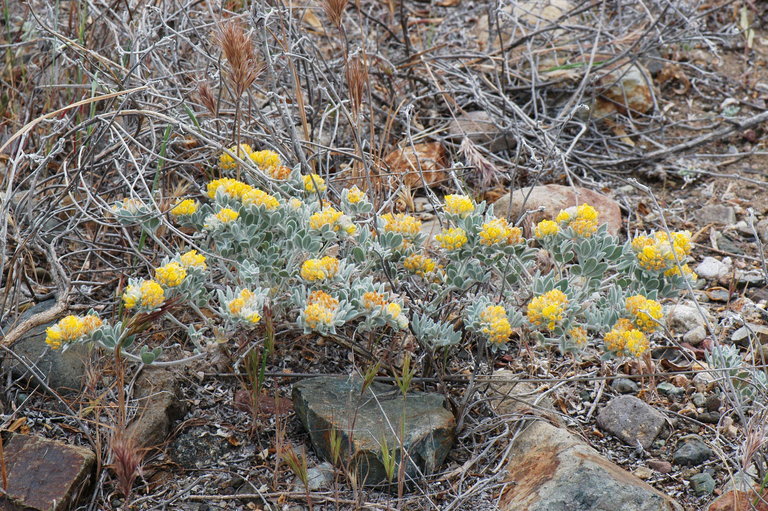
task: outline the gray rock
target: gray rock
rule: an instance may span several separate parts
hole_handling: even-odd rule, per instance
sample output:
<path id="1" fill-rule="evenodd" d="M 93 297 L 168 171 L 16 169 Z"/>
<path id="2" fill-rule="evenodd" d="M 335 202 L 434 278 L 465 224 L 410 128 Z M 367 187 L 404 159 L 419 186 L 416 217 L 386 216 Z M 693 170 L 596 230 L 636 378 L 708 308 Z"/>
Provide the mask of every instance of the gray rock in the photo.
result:
<path id="1" fill-rule="evenodd" d="M 551 398 L 531 383 L 515 381 L 519 377 L 512 370 L 500 369 L 493 372 L 487 393 L 490 399 L 490 403 L 498 415 L 524 415 L 548 413 L 554 417 L 555 408 Z"/>
<path id="2" fill-rule="evenodd" d="M 15 354 L 24 360 L 47 385 L 58 392 L 77 391 L 81 389 L 85 372 L 86 362 L 89 357 L 89 347 L 83 344 L 72 344 L 65 350 L 52 350 L 45 344 L 46 330 L 56 322 L 51 322 L 33 328 L 13 344 L 10 348 Z M 6 371 L 10 370 L 15 377 L 34 380 L 33 376 L 23 363 L 7 354 L 2 361 L 2 369 Z M 32 307 L 23 313 L 18 319 L 18 323 L 25 321 L 32 316 L 49 309 L 55 305 L 55 300 L 47 300 Z M 12 325 L 4 325 L 4 329 L 11 329 Z M 0 335 L 4 331 L 0 329 Z"/>
<path id="3" fill-rule="evenodd" d="M 730 257 L 726 257 L 722 261 L 710 256 L 704 258 L 700 264 L 696 266 L 695 271 L 699 277 L 708 280 L 718 282 L 725 282 L 730 278 L 732 270 L 732 261 Z"/>
<path id="4" fill-rule="evenodd" d="M 511 133 L 506 133 L 500 129 L 489 114 L 484 111 L 474 111 L 472 112 L 467 112 L 458 116 L 449 123 L 447 130 L 449 136 L 458 139 L 465 137 L 469 138 L 474 143 L 485 146 L 492 152 L 498 152 L 514 148 L 516 144 L 516 140 Z"/>
<path id="5" fill-rule="evenodd" d="M 454 441 L 455 419 L 446 409 L 444 396 L 431 393 L 409 392 L 404 399 L 395 387 L 374 382 L 361 396 L 361 380 L 352 376 L 310 378 L 296 383 L 293 388 L 294 410 L 304 426 L 317 453 L 327 461 L 333 462 L 329 431 L 337 431 L 341 441 L 340 461 L 357 475 L 358 481 L 366 485 L 375 485 L 387 482 L 381 447 L 385 441 L 389 449 L 395 449 L 395 459 L 400 460 L 407 452 L 406 478 L 417 480 L 434 472 L 445 459 Z M 395 481 L 400 471 L 396 465 L 394 475 Z M 402 439 L 401 431 L 406 433 Z"/>
<path id="6" fill-rule="evenodd" d="M 36 436 L 13 435 L 4 447 L 5 467 L 7 471 L 8 486 L 0 497 L 0 509 L 9 510 L 21 509 L 33 511 L 61 511 L 75 508 L 79 496 L 89 484 L 92 469 L 95 459 L 94 453 L 88 449 L 70 445 Z"/>
<path id="7" fill-rule="evenodd" d="M 517 436 L 511 448 L 506 480 L 499 501 L 499 510 L 504 511 L 615 511 L 681 511 L 682 507 L 675 501 L 601 456 L 597 451 L 566 431 L 543 421 L 536 421 Z"/>
<path id="8" fill-rule="evenodd" d="M 756 227 L 759 236 L 763 243 L 768 243 L 768 218 L 764 218 L 757 223 Z"/>
<path id="9" fill-rule="evenodd" d="M 649 467 L 657 472 L 665 474 L 670 473 L 673 469 L 672 465 L 670 462 L 663 460 L 649 460 L 647 463 Z"/>
<path id="10" fill-rule="evenodd" d="M 138 401 L 139 409 L 137 416 L 127 427 L 128 436 L 136 440 L 140 446 L 149 448 L 161 445 L 166 439 L 174 422 L 182 417 L 186 411 L 185 403 L 181 398 L 180 382 L 178 376 L 169 369 L 149 366 L 144 368 L 135 385 L 135 396 Z"/>
<path id="11" fill-rule="evenodd" d="M 691 396 L 691 400 L 695 406 L 699 408 L 703 408 L 706 404 L 706 398 L 704 394 L 700 392 L 696 392 Z"/>
<path id="12" fill-rule="evenodd" d="M 700 344 L 707 336 L 706 328 L 700 325 L 688 331 L 683 337 L 683 341 L 693 346 Z"/>
<path id="13" fill-rule="evenodd" d="M 712 494 L 714 491 L 716 483 L 712 475 L 707 472 L 702 472 L 691 477 L 690 480 L 691 486 L 696 496 L 703 496 Z"/>
<path id="14" fill-rule="evenodd" d="M 735 210 L 733 207 L 722 205 L 709 205 L 696 210 L 696 216 L 699 224 L 709 224 L 730 225 L 736 223 L 736 215 Z"/>
<path id="15" fill-rule="evenodd" d="M 324 462 L 315 467 L 312 467 L 307 470 L 308 490 L 311 491 L 327 490 L 333 483 L 335 472 L 333 465 L 327 462 Z M 299 491 L 304 490 L 303 485 Z"/>
<path id="16" fill-rule="evenodd" d="M 765 274 L 760 270 L 751 270 L 747 271 L 739 270 L 736 273 L 736 281 L 741 285 L 750 285 L 748 286 L 762 285 L 765 281 Z"/>
<path id="17" fill-rule="evenodd" d="M 626 378 L 616 378 L 611 382 L 611 387 L 619 393 L 622 394 L 634 394 L 638 392 L 639 388 L 638 384 L 634 381 L 630 379 Z"/>
<path id="18" fill-rule="evenodd" d="M 698 309 L 693 302 L 688 301 L 678 304 L 665 306 L 664 310 L 667 326 L 675 332 L 682 333 L 686 333 L 699 326 L 706 328 L 706 321 Z M 706 309 L 702 308 L 702 312 L 709 318 L 710 316 Z"/>
<path id="19" fill-rule="evenodd" d="M 721 415 L 720 412 L 714 411 L 707 411 L 697 415 L 697 419 L 702 422 L 710 424 L 715 424 L 719 423 Z"/>
<path id="20" fill-rule="evenodd" d="M 661 393 L 669 397 L 674 398 L 680 398 L 685 394 L 685 390 L 672 384 L 668 382 L 662 382 L 657 385 L 657 390 Z"/>
<path id="21" fill-rule="evenodd" d="M 639 445 L 644 449 L 648 449 L 663 429 L 666 423 L 664 415 L 651 406 L 634 396 L 625 395 L 614 398 L 599 412 L 597 420 L 599 427 L 616 436 L 632 447 Z"/>
<path id="22" fill-rule="evenodd" d="M 494 203 L 494 213 L 500 217 L 510 217 L 514 222 L 527 211 L 542 209 L 541 211 L 528 215 L 523 223 L 526 232 L 530 234 L 532 225 L 544 219 L 554 219 L 561 209 L 565 209 L 587 203 L 594 207 L 598 212 L 599 216 L 598 221 L 607 225 L 608 232 L 615 235 L 619 232 L 623 224 L 620 207 L 616 201 L 604 195 L 585 188 L 549 184 L 530 188 L 523 188 L 501 197 Z"/>
<path id="23" fill-rule="evenodd" d="M 700 439 L 696 437 L 690 437 L 683 441 L 682 445 L 677 449 L 673 455 L 673 462 L 678 465 L 685 466 L 696 466 L 706 461 L 714 456 L 714 452 Z"/>

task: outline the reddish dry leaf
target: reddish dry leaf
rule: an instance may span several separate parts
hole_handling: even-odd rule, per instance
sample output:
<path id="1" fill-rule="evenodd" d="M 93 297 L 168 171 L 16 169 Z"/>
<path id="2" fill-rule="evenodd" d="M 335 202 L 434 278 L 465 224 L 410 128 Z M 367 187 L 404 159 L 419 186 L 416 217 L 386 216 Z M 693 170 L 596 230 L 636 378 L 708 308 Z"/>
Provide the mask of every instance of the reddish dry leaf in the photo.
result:
<path id="1" fill-rule="evenodd" d="M 439 142 L 427 142 L 405 147 L 394 151 L 385 157 L 381 177 L 386 180 L 389 175 L 395 178 L 395 182 L 386 183 L 393 189 L 401 182 L 412 188 L 419 188 L 425 185 L 431 187 L 447 180 L 448 176 L 445 170 L 448 166 L 447 153 Z"/>

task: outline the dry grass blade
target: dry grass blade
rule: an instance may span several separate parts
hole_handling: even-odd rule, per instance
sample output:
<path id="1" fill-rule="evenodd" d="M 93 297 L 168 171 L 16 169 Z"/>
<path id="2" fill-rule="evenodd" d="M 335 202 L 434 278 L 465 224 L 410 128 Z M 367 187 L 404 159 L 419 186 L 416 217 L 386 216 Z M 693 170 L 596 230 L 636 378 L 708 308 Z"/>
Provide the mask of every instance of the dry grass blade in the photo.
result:
<path id="1" fill-rule="evenodd" d="M 203 81 L 199 84 L 198 89 L 198 94 L 201 102 L 206 109 L 213 115 L 217 115 L 217 111 L 216 102 L 213 92 L 208 82 Z"/>
<path id="2" fill-rule="evenodd" d="M 264 63 L 259 57 L 251 40 L 240 23 L 233 20 L 226 23 L 217 36 L 216 42 L 221 47 L 223 54 L 229 65 L 229 80 L 238 98 L 252 85 L 264 69 Z"/>
<path id="3" fill-rule="evenodd" d="M 141 468 L 144 455 L 144 451 L 138 445 L 135 439 L 120 431 L 113 434 L 110 444 L 113 460 L 111 467 L 114 472 L 117 479 L 118 490 L 127 500 L 131 490 L 136 479 L 141 473 Z"/>
<path id="4" fill-rule="evenodd" d="M 346 77 L 348 88 L 349 96 L 355 115 L 359 114 L 363 96 L 364 88 L 368 81 L 368 69 L 363 59 L 358 56 L 354 56 L 346 62 Z"/>

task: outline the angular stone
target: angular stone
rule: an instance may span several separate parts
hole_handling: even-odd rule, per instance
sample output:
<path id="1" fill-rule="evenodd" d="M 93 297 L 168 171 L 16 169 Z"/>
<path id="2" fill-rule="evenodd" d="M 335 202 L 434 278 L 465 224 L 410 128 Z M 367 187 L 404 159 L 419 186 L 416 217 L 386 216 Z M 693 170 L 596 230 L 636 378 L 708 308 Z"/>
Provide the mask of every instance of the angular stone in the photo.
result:
<path id="1" fill-rule="evenodd" d="M 397 480 L 400 460 L 406 458 L 406 481 L 433 473 L 445 459 L 454 441 L 455 419 L 445 407 L 445 396 L 431 393 L 409 392 L 404 399 L 396 387 L 374 382 L 361 396 L 361 380 L 352 376 L 310 378 L 294 384 L 293 391 L 294 409 L 305 428 L 318 455 L 327 461 L 333 462 L 331 447 L 331 431 L 336 431 L 341 439 L 340 462 L 349 466 L 363 485 L 374 485 L 387 483 L 381 448 L 385 441 L 390 451 L 395 450 L 396 465 L 393 481 Z"/>
<path id="2" fill-rule="evenodd" d="M 693 346 L 700 344 L 705 339 L 707 335 L 706 328 L 700 325 L 688 331 L 683 337 L 683 341 L 688 343 Z"/>
<path id="3" fill-rule="evenodd" d="M 678 465 L 687 466 L 697 466 L 714 456 L 714 452 L 700 439 L 696 437 L 692 437 L 684 440 L 683 444 L 677 449 L 673 455 L 673 462 Z"/>
<path id="4" fill-rule="evenodd" d="M 700 496 L 709 495 L 713 493 L 716 485 L 715 481 L 711 474 L 703 472 L 690 477 L 690 482 L 695 495 Z"/>
<path id="5" fill-rule="evenodd" d="M 756 487 L 754 491 L 731 490 L 725 493 L 710 504 L 706 511 L 768 511 L 768 490 L 762 490 Z"/>
<path id="6" fill-rule="evenodd" d="M 0 497 L 0 509 L 17 510 L 57 511 L 73 509 L 82 490 L 88 485 L 96 455 L 88 449 L 70 445 L 40 437 L 16 434 L 4 446 L 4 451 L 8 482 L 8 487 L 4 495 Z"/>
<path id="7" fill-rule="evenodd" d="M 69 346 L 67 350 L 51 350 L 45 342 L 45 329 L 55 324 L 52 322 L 34 327 L 9 348 L 21 358 L 54 390 L 58 392 L 77 391 L 81 389 L 85 370 L 85 362 L 89 355 L 89 348 L 83 344 L 76 344 Z M 10 370 L 14 376 L 34 381 L 34 378 L 24 364 L 13 357 L 5 356 L 1 367 L 5 371 Z M 19 318 L 18 323 L 25 321 L 30 317 L 54 306 L 56 300 L 48 300 L 35 305 L 23 313 Z M 4 332 L 0 328 L 0 338 Z M 4 328 L 11 328 L 11 325 L 5 325 Z"/>
<path id="8" fill-rule="evenodd" d="M 498 369 L 493 373 L 488 389 L 488 394 L 492 408 L 500 415 L 514 415 L 547 414 L 547 417 L 557 421 L 560 419 L 554 414 L 555 408 L 551 398 L 545 395 L 533 385 L 529 383 L 515 381 L 518 377 L 514 372 L 504 369 Z"/>
<path id="9" fill-rule="evenodd" d="M 695 269 L 696 274 L 701 278 L 712 281 L 726 283 L 731 278 L 732 268 L 732 259 L 728 256 L 721 261 L 713 257 L 707 256 L 702 261 Z"/>
<path id="10" fill-rule="evenodd" d="M 670 462 L 662 460 L 649 460 L 647 463 L 649 468 L 653 469 L 657 472 L 665 474 L 670 473 L 673 469 L 672 465 Z"/>
<path id="11" fill-rule="evenodd" d="M 150 448 L 159 446 L 164 442 L 170 431 L 172 424 L 186 413 L 186 407 L 181 399 L 180 385 L 178 377 L 171 370 L 158 367 L 145 367 L 136 382 L 136 398 L 139 402 L 139 408 L 137 416 L 127 427 L 127 435 L 137 441 L 140 446 Z"/>
<path id="12" fill-rule="evenodd" d="M 702 311 L 707 318 L 711 317 L 706 309 L 699 310 L 692 301 L 687 301 L 679 304 L 664 307 L 664 314 L 668 328 L 677 333 L 686 333 L 699 326 L 706 328 L 706 320 L 702 315 Z"/>
<path id="13" fill-rule="evenodd" d="M 606 196 L 585 188 L 549 184 L 530 188 L 523 188 L 501 197 L 494 203 L 494 213 L 499 217 L 509 217 L 515 222 L 526 211 L 536 210 L 541 207 L 542 211 L 530 214 L 526 217 L 524 224 L 527 234 L 531 233 L 531 226 L 544 219 L 554 219 L 562 209 L 587 203 L 594 207 L 599 213 L 599 223 L 606 223 L 609 233 L 616 235 L 622 227 L 622 217 L 620 208 L 617 202 Z"/>
<path id="14" fill-rule="evenodd" d="M 638 384 L 634 381 L 630 379 L 626 378 L 615 378 L 611 383 L 611 387 L 619 393 L 622 394 L 634 394 L 638 392 L 639 388 Z"/>
<path id="15" fill-rule="evenodd" d="M 697 212 L 697 219 L 700 224 L 711 224 L 730 225 L 736 223 L 736 215 L 735 210 L 733 207 L 722 205 L 709 205 L 698 209 Z"/>
<path id="16" fill-rule="evenodd" d="M 625 395 L 613 399 L 599 412 L 597 420 L 599 426 L 622 440 L 629 445 L 634 447 L 639 444 L 645 449 L 649 448 L 655 439 L 662 431 L 666 423 L 664 415 L 635 396 Z"/>
<path id="17" fill-rule="evenodd" d="M 510 483 L 503 489 L 498 508 L 503 511 L 572 511 L 614 510 L 629 511 L 682 511 L 682 507 L 673 500 L 601 456 L 592 448 L 566 431 L 541 421 L 536 421 L 523 431 L 515 440 L 511 448 L 506 481 Z"/>
<path id="18" fill-rule="evenodd" d="M 474 111 L 464 113 L 451 120 L 447 129 L 448 135 L 457 139 L 465 137 L 469 138 L 474 143 L 485 146 L 492 152 L 497 152 L 514 148 L 516 144 L 516 140 L 512 134 L 505 135 L 497 126 L 492 117 L 486 111 Z"/>

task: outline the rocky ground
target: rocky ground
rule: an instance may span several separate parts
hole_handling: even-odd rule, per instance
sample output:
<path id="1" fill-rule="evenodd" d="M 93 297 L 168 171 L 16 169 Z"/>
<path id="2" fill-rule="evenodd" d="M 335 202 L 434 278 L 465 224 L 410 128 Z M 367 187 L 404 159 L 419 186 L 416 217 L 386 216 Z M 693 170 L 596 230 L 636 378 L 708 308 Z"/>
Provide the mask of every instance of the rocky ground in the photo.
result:
<path id="1" fill-rule="evenodd" d="M 361 2 L 348 6 L 344 25 L 334 27 L 325 8 L 312 5 L 286 16 L 286 5 L 225 2 L 225 12 L 211 2 L 103 5 L 86 1 L 64 6 L 4 4 L 1 159 L 3 165 L 2 318 L 2 509 L 208 509 L 673 510 L 768 510 L 761 498 L 768 464 L 766 447 L 768 274 L 762 244 L 768 242 L 765 118 L 768 95 L 768 34 L 763 6 L 749 1 L 632 2 L 625 6 L 557 0 L 508 4 L 448 0 L 440 2 Z M 379 170 L 375 180 L 394 209 L 418 213 L 429 236 L 437 222 L 430 198 L 454 192 L 458 182 L 515 215 L 515 189 L 536 186 L 524 209 L 550 213 L 588 198 L 618 237 L 662 228 L 691 231 L 695 247 L 690 264 L 699 277 L 693 289 L 664 304 L 667 330 L 655 342 L 648 367 L 636 361 L 604 361 L 596 348 L 574 358 L 517 338 L 511 351 L 481 359 L 470 345 L 457 351 L 450 375 L 438 382 L 417 370 L 409 398 L 402 400 L 385 370 L 369 397 L 349 398 L 352 379 L 331 379 L 315 391 L 302 390 L 308 376 L 346 376 L 364 371 L 370 362 L 345 345 L 288 328 L 278 332 L 276 351 L 265 368 L 264 388 L 254 398 L 243 358 L 252 339 L 240 336 L 213 347 L 204 359 L 171 368 L 140 366 L 82 346 L 62 353 L 49 350 L 43 342 L 45 328 L 68 311 L 114 311 L 115 289 L 152 254 L 103 212 L 128 189 L 187 189 L 207 176 L 236 116 L 232 103 L 223 104 L 212 143 L 183 130 L 163 145 L 165 122 L 205 111 L 196 87 L 199 78 L 221 79 L 219 53 L 211 41 L 214 24 L 225 15 L 245 19 L 262 49 L 273 51 L 276 70 L 250 98 L 266 116 L 253 113 L 245 135 L 255 140 L 270 137 L 286 157 L 302 142 L 337 184 L 357 178 L 361 169 L 348 162 L 355 135 L 324 109 L 336 92 L 346 89 L 343 56 L 365 47 L 372 61 L 365 101 L 371 134 L 366 154 Z M 333 433 L 394 423 L 405 415 L 425 419 L 408 432 L 414 463 L 406 484 L 374 488 L 362 483 L 387 476 L 378 440 L 394 428 L 355 437 L 364 469 L 331 466 Z M 297 142 L 279 120 L 270 86 L 293 108 L 300 88 L 313 129 Z M 186 356 L 191 348 L 171 325 L 158 323 L 145 340 L 168 345 L 167 358 Z M 147 86 L 132 99 L 58 110 L 86 98 L 103 82 L 100 93 Z M 381 359 L 400 367 L 404 351 L 420 355 L 407 339 L 379 350 Z M 707 356 L 715 346 L 733 347 L 728 371 L 713 371 Z M 157 154 L 167 154 L 167 172 L 158 180 Z M 592 76 L 589 65 L 609 61 L 616 64 Z M 128 110 L 142 120 L 115 121 Z M 408 162 L 417 161 L 424 174 L 417 176 Z"/>

